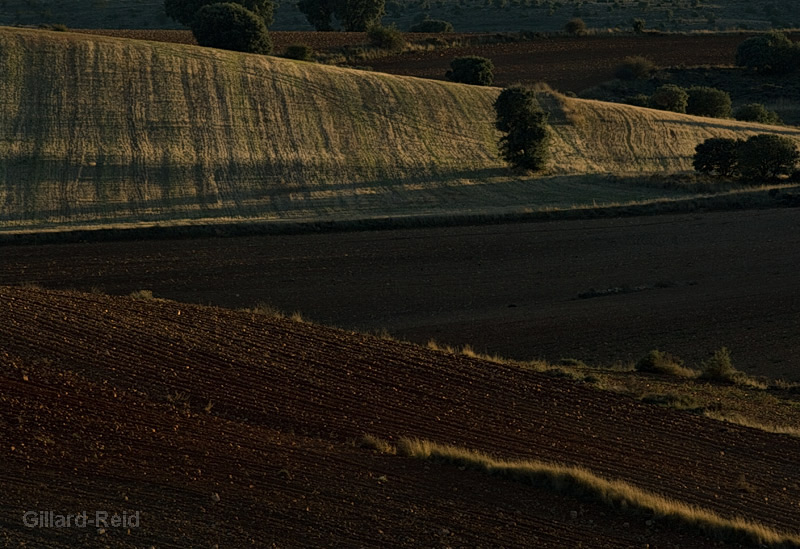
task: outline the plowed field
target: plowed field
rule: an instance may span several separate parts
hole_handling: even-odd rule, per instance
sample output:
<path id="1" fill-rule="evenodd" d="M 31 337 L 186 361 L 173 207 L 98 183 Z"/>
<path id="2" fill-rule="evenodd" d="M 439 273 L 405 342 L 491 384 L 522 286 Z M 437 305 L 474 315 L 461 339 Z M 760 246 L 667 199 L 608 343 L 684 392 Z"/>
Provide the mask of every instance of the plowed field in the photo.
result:
<path id="1" fill-rule="evenodd" d="M 437 229 L 242 238 L 3 247 L 0 284 L 36 283 L 47 287 L 92 289 L 121 294 L 148 288 L 157 296 L 229 307 L 252 307 L 263 301 L 289 313 L 298 310 L 315 321 L 364 330 L 388 329 L 392 334 L 423 343 L 433 338 L 441 343 L 473 345 L 477 350 L 522 359 L 580 359 L 593 364 L 633 361 L 654 347 L 677 354 L 694 366 L 722 345 L 730 348 L 736 366 L 750 373 L 800 381 L 800 280 L 797 276 L 800 215 L 797 209 L 772 210 Z"/>
<path id="2" fill-rule="evenodd" d="M 600 546 L 702 547 L 712 544 L 690 532 L 674 532 L 657 521 L 647 527 L 644 517 L 635 517 L 469 472 L 360 450 L 348 442 L 367 432 L 388 438 L 409 434 L 464 445 L 504 457 L 534 457 L 586 466 L 598 473 L 731 516 L 739 515 L 796 533 L 800 518 L 800 475 L 794 458 L 800 451 L 799 439 L 722 424 L 690 414 L 644 405 L 617 395 L 540 374 L 343 331 L 243 313 L 183 304 L 19 288 L 0 288 L 0 452 L 4 497 L 0 507 L 1 534 L 10 546 L 26 540 L 36 546 L 192 546 L 218 543 L 222 546 L 439 546 Z M 26 509 L 141 511 L 140 527 L 130 529 L 26 529 L 21 522 Z M 750 489 L 740 489 L 743 474 Z"/>
<path id="3" fill-rule="evenodd" d="M 489 57 L 495 65 L 495 85 L 502 86 L 518 82 L 527 83 L 546 82 L 557 90 L 577 92 L 613 78 L 615 70 L 626 56 L 641 55 L 651 58 L 658 66 L 732 65 L 734 61 L 736 46 L 749 35 L 745 34 L 697 34 L 689 35 L 604 36 L 573 37 L 555 36 L 525 42 L 475 45 L 424 52 L 408 53 L 369 60 L 364 62 L 375 70 L 395 74 L 437 79 L 443 79 L 452 59 L 459 56 L 476 55 Z M 271 32 L 275 53 L 282 53 L 289 44 L 308 44 L 318 51 L 327 51 L 344 46 L 363 46 L 369 42 L 364 33 Z M 139 31 L 90 29 L 81 32 L 150 40 L 184 43 L 195 43 L 190 31 L 146 30 Z M 476 35 L 448 35 L 467 39 Z M 412 35 L 412 39 L 417 39 L 420 35 Z"/>

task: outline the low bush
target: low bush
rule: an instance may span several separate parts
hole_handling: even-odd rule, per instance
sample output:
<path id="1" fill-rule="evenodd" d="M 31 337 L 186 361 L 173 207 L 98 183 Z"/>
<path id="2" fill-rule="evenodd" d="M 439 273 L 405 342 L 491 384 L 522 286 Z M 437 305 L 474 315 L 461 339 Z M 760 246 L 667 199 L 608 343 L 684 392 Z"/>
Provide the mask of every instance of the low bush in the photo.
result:
<path id="1" fill-rule="evenodd" d="M 587 25 L 582 19 L 578 18 L 573 18 L 566 23 L 564 29 L 566 33 L 577 36 L 582 36 L 587 34 Z"/>
<path id="2" fill-rule="evenodd" d="M 686 109 L 686 113 L 697 116 L 720 118 L 729 118 L 731 115 L 731 99 L 729 94 L 725 91 L 710 87 L 702 86 L 693 86 L 687 90 L 688 95 Z"/>
<path id="3" fill-rule="evenodd" d="M 287 46 L 284 55 L 286 58 L 304 61 L 310 61 L 313 59 L 314 53 L 313 49 L 309 46 L 304 44 L 295 44 Z"/>
<path id="4" fill-rule="evenodd" d="M 650 106 L 656 109 L 680 113 L 685 113 L 688 101 L 688 93 L 682 88 L 673 84 L 668 84 L 658 87 L 650 98 Z"/>
<path id="5" fill-rule="evenodd" d="M 646 57 L 642 56 L 630 56 L 625 58 L 620 66 L 615 70 L 615 76 L 622 80 L 632 80 L 649 78 L 656 71 L 656 66 L 653 61 Z"/>
<path id="6" fill-rule="evenodd" d="M 666 374 L 679 377 L 692 378 L 698 376 L 695 371 L 685 367 L 681 359 L 668 353 L 657 350 L 651 350 L 636 363 L 635 368 L 639 372 Z"/>
<path id="7" fill-rule="evenodd" d="M 734 113 L 734 117 L 736 120 L 769 124 L 780 124 L 781 121 L 778 115 L 775 111 L 768 110 L 763 104 L 757 103 L 751 103 L 739 107 Z"/>
<path id="8" fill-rule="evenodd" d="M 367 36 L 373 46 L 391 51 L 400 51 L 405 47 L 406 42 L 401 32 L 396 27 L 385 27 L 378 25 L 368 28 Z"/>
<path id="9" fill-rule="evenodd" d="M 488 86 L 492 85 L 494 76 L 494 66 L 491 60 L 485 57 L 473 56 L 457 57 L 451 61 L 450 68 L 445 75 L 448 80 L 459 83 Z"/>
<path id="10" fill-rule="evenodd" d="M 712 356 L 701 364 L 702 372 L 699 379 L 735 383 L 742 373 L 733 366 L 729 350 L 725 347 L 715 351 Z"/>

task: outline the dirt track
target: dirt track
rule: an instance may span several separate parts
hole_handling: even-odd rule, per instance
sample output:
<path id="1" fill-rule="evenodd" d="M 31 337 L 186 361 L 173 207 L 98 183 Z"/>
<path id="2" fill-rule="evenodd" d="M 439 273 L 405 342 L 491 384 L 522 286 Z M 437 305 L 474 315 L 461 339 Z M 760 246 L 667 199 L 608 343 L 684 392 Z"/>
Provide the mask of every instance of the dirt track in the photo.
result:
<path id="1" fill-rule="evenodd" d="M 118 295 L 149 288 L 155 295 L 183 301 L 249 308 L 263 301 L 289 313 L 296 310 L 318 322 L 367 330 L 387 328 L 392 334 L 423 343 L 432 337 L 441 343 L 471 344 L 478 350 L 519 358 L 577 358 L 592 363 L 634 360 L 654 347 L 670 351 L 695 364 L 717 348 L 728 345 L 737 366 L 749 372 L 800 380 L 800 279 L 796 276 L 800 258 L 800 213 L 795 209 L 772 210 L 419 230 L 220 239 L 7 247 L 0 248 L 3 260 L 0 284 L 37 283 L 47 287 L 98 289 Z M 577 296 L 592 289 L 601 292 L 627 286 L 638 291 L 581 299 Z"/>
<path id="2" fill-rule="evenodd" d="M 37 545 L 100 544 L 107 536 L 121 546 L 146 543 L 173 546 L 191 543 L 321 545 L 477 545 L 481 543 L 527 545 L 535 534 L 543 547 L 560 547 L 580 541 L 592 547 L 678 544 L 692 548 L 711 545 L 691 534 L 641 526 L 646 517 L 627 519 L 610 511 L 474 474 L 355 450 L 347 442 L 366 431 L 381 436 L 415 435 L 464 445 L 506 457 L 535 457 L 585 465 L 596 472 L 733 516 L 739 514 L 795 533 L 800 519 L 800 476 L 794 458 L 800 450 L 799 440 L 724 424 L 681 412 L 644 405 L 620 396 L 540 374 L 335 330 L 218 309 L 91 295 L 60 294 L 33 289 L 0 289 L 0 432 L 4 495 L 0 516 L 6 539 L 14 542 L 40 535 Z M 38 506 L 56 509 L 86 508 L 141 509 L 145 528 L 131 532 L 29 531 L 20 526 L 21 510 Z M 188 394 L 187 404 L 170 405 L 168 395 Z M 748 492 L 739 489 L 742 473 L 753 488 Z M 579 506 L 579 521 L 565 518 Z"/>

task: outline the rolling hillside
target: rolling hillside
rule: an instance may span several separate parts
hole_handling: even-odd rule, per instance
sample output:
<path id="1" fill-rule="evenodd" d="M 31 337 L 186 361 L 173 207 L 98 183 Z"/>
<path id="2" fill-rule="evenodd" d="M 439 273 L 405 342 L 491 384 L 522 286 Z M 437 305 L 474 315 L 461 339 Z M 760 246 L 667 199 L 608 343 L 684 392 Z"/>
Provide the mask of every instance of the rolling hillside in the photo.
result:
<path id="1" fill-rule="evenodd" d="M 0 228 L 10 230 L 153 223 L 178 223 L 250 219 L 273 220 L 287 219 L 322 220 L 465 212 L 496 212 L 654 199 L 679 193 L 634 186 L 609 185 L 583 177 L 588 173 L 649 173 L 689 169 L 694 145 L 706 137 L 763 130 L 754 125 L 700 119 L 637 108 L 541 95 L 546 107 L 552 111 L 554 165 L 550 176 L 536 179 L 512 175 L 498 159 L 492 105 L 498 90 L 366 72 L 188 46 L 19 29 L 0 29 Z M 773 130 L 800 138 L 800 131 L 783 128 Z"/>

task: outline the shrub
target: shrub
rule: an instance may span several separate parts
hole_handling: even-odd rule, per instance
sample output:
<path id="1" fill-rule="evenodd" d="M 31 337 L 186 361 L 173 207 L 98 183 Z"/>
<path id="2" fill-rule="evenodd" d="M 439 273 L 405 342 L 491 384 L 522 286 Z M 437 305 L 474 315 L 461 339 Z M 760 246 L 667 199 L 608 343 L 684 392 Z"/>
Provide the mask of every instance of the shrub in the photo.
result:
<path id="1" fill-rule="evenodd" d="M 186 26 L 191 26 L 192 21 L 197 12 L 204 6 L 220 2 L 217 0 L 164 0 L 164 7 L 166 15 Z M 241 5 L 263 19 L 265 26 L 268 27 L 273 23 L 273 7 L 272 0 L 232 0 L 233 2 Z"/>
<path id="2" fill-rule="evenodd" d="M 694 168 L 699 172 L 709 174 L 716 174 L 725 177 L 729 177 L 738 174 L 738 163 L 739 149 L 743 141 L 734 139 L 724 138 L 710 138 L 701 143 L 696 146 L 693 161 Z"/>
<path id="3" fill-rule="evenodd" d="M 204 6 L 197 13 L 192 22 L 192 32 L 199 45 L 203 46 L 251 53 L 268 54 L 272 48 L 270 38 L 263 20 L 254 13 L 235 3 L 218 3 Z"/>
<path id="4" fill-rule="evenodd" d="M 713 356 L 701 363 L 702 371 L 700 379 L 729 382 L 734 382 L 743 374 L 733 367 L 729 350 L 723 346 L 722 348 L 714 352 Z"/>
<path id="5" fill-rule="evenodd" d="M 796 45 L 782 33 L 775 31 L 752 37 L 745 40 L 738 46 L 736 53 L 736 65 L 749 68 L 764 73 L 784 74 L 796 70 L 800 64 L 800 47 Z"/>
<path id="6" fill-rule="evenodd" d="M 731 99 L 729 94 L 725 91 L 710 87 L 700 86 L 693 86 L 687 90 L 688 95 L 686 112 L 691 115 L 719 118 L 729 118 L 731 115 Z"/>
<path id="7" fill-rule="evenodd" d="M 637 33 L 643 33 L 645 29 L 646 23 L 647 22 L 643 19 L 639 18 L 635 18 L 632 22 L 632 27 L 634 32 Z"/>
<path id="8" fill-rule="evenodd" d="M 768 110 L 763 104 L 757 103 L 751 103 L 739 107 L 734 113 L 735 120 L 763 123 L 766 124 L 780 124 L 781 121 L 778 115 L 775 111 Z"/>
<path id="9" fill-rule="evenodd" d="M 453 59 L 450 65 L 451 69 L 446 72 L 446 78 L 454 82 L 469 84 L 489 86 L 493 83 L 493 74 L 494 66 L 491 60 L 483 57 L 475 56 L 467 56 Z"/>
<path id="10" fill-rule="evenodd" d="M 688 93 L 682 88 L 672 84 L 666 84 L 656 89 L 650 99 L 650 106 L 656 109 L 681 113 L 685 113 L 688 100 Z"/>
<path id="11" fill-rule="evenodd" d="M 581 36 L 587 34 L 587 28 L 586 24 L 582 19 L 578 18 L 573 18 L 567 22 L 564 28 L 567 33 L 572 35 Z"/>
<path id="12" fill-rule="evenodd" d="M 622 63 L 615 72 L 616 77 L 623 80 L 647 79 L 655 72 L 656 67 L 651 59 L 641 56 L 629 56 L 624 59 Z"/>
<path id="13" fill-rule="evenodd" d="M 394 51 L 399 51 L 403 49 L 406 43 L 401 32 L 397 28 L 393 27 L 373 26 L 367 31 L 367 35 L 372 45 L 379 48 Z"/>
<path id="14" fill-rule="evenodd" d="M 800 158 L 800 154 L 794 141 L 786 137 L 769 134 L 760 134 L 751 137 L 740 146 L 738 152 L 739 169 L 743 177 L 751 179 L 774 179 L 781 175 L 788 175 L 793 172 Z"/>
<path id="15" fill-rule="evenodd" d="M 310 61 L 313 59 L 314 51 L 310 46 L 303 44 L 295 44 L 287 46 L 284 55 L 286 58 L 304 61 Z"/>
<path id="16" fill-rule="evenodd" d="M 635 369 L 641 372 L 667 374 L 682 377 L 695 377 L 695 372 L 692 370 L 683 366 L 683 361 L 677 357 L 667 353 L 657 350 L 651 350 L 636 363 Z"/>
<path id="17" fill-rule="evenodd" d="M 532 91 L 519 85 L 505 89 L 501 92 L 494 104 L 496 112 L 496 128 L 507 134 L 500 141 L 500 151 L 503 158 L 514 167 L 530 170 L 542 170 L 546 165 L 549 154 L 549 141 L 550 133 L 547 123 L 548 115 L 541 108 Z"/>
<path id="18" fill-rule="evenodd" d="M 416 33 L 447 33 L 455 31 L 453 25 L 449 22 L 443 20 L 427 19 L 409 27 L 409 32 Z"/>

